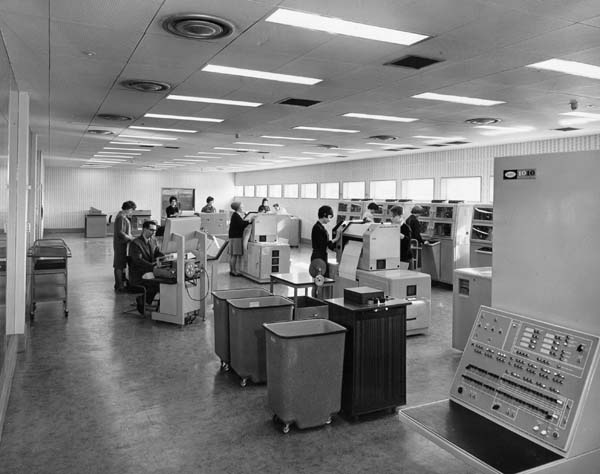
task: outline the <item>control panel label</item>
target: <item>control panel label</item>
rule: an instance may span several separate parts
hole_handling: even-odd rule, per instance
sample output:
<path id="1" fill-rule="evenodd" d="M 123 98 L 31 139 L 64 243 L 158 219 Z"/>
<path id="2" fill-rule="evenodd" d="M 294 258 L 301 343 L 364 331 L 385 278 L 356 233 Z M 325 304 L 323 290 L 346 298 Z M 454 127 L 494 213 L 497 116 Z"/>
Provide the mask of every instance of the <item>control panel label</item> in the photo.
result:
<path id="1" fill-rule="evenodd" d="M 536 179 L 536 169 L 509 169 L 503 171 L 503 180 L 526 179 Z"/>

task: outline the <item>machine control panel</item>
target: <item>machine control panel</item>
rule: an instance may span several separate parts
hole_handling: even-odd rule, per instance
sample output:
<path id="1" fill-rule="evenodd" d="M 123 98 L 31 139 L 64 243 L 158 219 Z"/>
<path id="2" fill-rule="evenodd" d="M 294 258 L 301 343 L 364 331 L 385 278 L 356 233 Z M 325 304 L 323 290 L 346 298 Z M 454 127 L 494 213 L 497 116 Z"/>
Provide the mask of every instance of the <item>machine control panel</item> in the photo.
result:
<path id="1" fill-rule="evenodd" d="M 598 364 L 598 337 L 488 307 L 481 306 L 455 376 L 451 390 L 451 399 L 504 426 L 550 448 L 564 452 L 569 448 L 570 437 L 575 428 L 577 412 L 587 394 L 591 378 Z"/>

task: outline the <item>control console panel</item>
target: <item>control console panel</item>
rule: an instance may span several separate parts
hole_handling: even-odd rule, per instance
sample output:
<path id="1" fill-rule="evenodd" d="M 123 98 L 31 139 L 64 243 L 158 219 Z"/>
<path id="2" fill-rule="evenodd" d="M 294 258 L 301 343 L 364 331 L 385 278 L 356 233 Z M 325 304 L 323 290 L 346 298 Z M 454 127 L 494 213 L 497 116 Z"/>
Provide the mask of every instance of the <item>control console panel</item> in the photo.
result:
<path id="1" fill-rule="evenodd" d="M 578 410 L 582 405 L 589 389 L 591 378 L 598 364 L 598 337 L 481 305 L 455 376 L 450 395 L 452 400 L 538 443 L 558 452 L 566 452 L 576 426 Z"/>

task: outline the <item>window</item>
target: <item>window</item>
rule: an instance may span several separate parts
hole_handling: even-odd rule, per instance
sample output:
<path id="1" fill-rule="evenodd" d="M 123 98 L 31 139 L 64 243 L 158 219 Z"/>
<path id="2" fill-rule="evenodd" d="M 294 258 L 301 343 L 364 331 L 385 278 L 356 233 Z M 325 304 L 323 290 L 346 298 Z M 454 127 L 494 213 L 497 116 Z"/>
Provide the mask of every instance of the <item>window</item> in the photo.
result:
<path id="1" fill-rule="evenodd" d="M 457 178 L 441 178 L 441 199 L 450 200 L 458 200 L 480 202 L 481 200 L 481 177 L 461 177 Z"/>
<path id="2" fill-rule="evenodd" d="M 365 199 L 365 181 L 360 181 L 358 182 L 344 182 L 342 185 L 342 199 Z"/>
<path id="3" fill-rule="evenodd" d="M 317 184 L 315 183 L 305 183 L 300 185 L 300 193 L 301 198 L 317 199 Z"/>
<path id="4" fill-rule="evenodd" d="M 255 188 L 255 193 L 257 197 L 267 197 L 267 185 L 256 185 Z"/>
<path id="5" fill-rule="evenodd" d="M 323 199 L 339 199 L 339 182 L 331 182 L 329 183 L 320 183 L 320 197 Z"/>
<path id="6" fill-rule="evenodd" d="M 280 184 L 272 184 L 274 185 L 269 185 L 269 197 L 273 197 L 278 198 L 282 197 L 282 185 Z"/>
<path id="7" fill-rule="evenodd" d="M 245 185 L 244 188 L 244 196 L 249 197 L 253 197 L 255 196 L 254 191 L 254 185 Z"/>
<path id="8" fill-rule="evenodd" d="M 283 185 L 283 197 L 288 198 L 298 198 L 298 184 L 287 184 Z"/>
<path id="9" fill-rule="evenodd" d="M 434 191 L 434 180 L 432 179 L 420 179 L 402 180 L 402 190 L 401 195 L 402 199 L 411 199 L 415 201 L 430 201 L 433 199 Z"/>
<path id="10" fill-rule="evenodd" d="M 244 187 L 240 185 L 236 185 L 235 187 L 234 185 L 234 195 L 236 196 L 240 196 L 240 197 L 244 195 Z"/>
<path id="11" fill-rule="evenodd" d="M 489 202 L 492 203 L 493 203 L 494 195 L 494 178 L 493 174 L 490 178 L 489 185 Z"/>
<path id="12" fill-rule="evenodd" d="M 370 181 L 370 194 L 371 198 L 377 200 L 392 199 L 396 199 L 396 180 L 388 180 L 384 181 Z"/>

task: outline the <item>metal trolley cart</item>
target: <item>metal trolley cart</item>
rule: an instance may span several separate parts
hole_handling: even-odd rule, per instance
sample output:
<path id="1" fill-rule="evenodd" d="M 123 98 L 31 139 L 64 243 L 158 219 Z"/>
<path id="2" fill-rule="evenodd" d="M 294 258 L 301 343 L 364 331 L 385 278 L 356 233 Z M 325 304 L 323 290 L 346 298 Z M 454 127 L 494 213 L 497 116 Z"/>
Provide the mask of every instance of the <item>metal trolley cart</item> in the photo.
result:
<path id="1" fill-rule="evenodd" d="M 39 239 L 34 242 L 33 246 L 29 249 L 28 256 L 32 258 L 31 265 L 30 292 L 30 318 L 34 318 L 37 303 L 59 301 L 63 301 L 64 316 L 68 318 L 68 307 L 67 303 L 68 295 L 68 270 L 67 259 L 71 257 L 71 251 L 63 239 Z"/>

